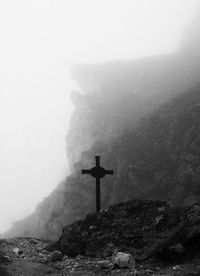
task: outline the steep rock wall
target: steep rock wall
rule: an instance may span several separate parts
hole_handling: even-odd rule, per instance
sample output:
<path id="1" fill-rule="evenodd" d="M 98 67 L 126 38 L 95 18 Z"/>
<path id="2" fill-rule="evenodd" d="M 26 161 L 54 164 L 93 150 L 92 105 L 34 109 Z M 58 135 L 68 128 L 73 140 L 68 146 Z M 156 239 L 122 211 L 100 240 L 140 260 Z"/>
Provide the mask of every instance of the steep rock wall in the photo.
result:
<path id="1" fill-rule="evenodd" d="M 163 104 L 152 111 L 145 109 L 144 115 L 135 119 L 133 115 L 125 128 L 118 122 L 116 113 L 115 123 L 112 130 L 115 135 L 110 132 L 110 139 L 100 139 L 104 134 L 109 118 L 110 109 L 108 104 L 108 113 L 103 103 L 99 109 L 100 116 L 102 112 L 104 120 L 99 116 L 98 120 L 94 117 L 89 115 L 88 120 L 85 112 L 86 127 L 93 140 L 89 149 L 84 151 L 84 142 L 81 151 L 81 157 L 73 166 L 74 172 L 60 184 L 58 188 L 37 207 L 36 212 L 29 218 L 17 223 L 7 234 L 12 235 L 33 236 L 53 240 L 57 239 L 61 233 L 64 226 L 95 210 L 95 187 L 93 178 L 81 174 L 82 168 L 89 168 L 94 165 L 94 156 L 99 153 L 102 158 L 102 166 L 114 170 L 114 176 L 106 176 L 102 181 L 101 190 L 102 208 L 105 208 L 111 204 L 132 198 L 151 199 L 164 199 L 172 204 L 185 205 L 199 201 L 198 185 L 200 153 L 198 149 L 200 117 L 200 100 L 199 85 L 188 88 L 180 94 L 180 89 L 175 97 L 174 92 L 171 100 L 161 97 Z M 93 120 L 93 124 L 99 130 L 99 136 L 96 140 L 92 135 L 92 128 L 89 120 Z M 74 139 L 70 145 L 72 152 L 77 150 L 78 141 Z M 78 118 L 84 117 L 84 110 L 77 109 L 74 113 Z M 80 125 L 70 135 L 74 135 L 82 129 L 84 130 L 84 125 Z M 126 101 L 119 106 L 126 111 Z M 187 86 L 187 82 L 181 82 L 182 87 Z M 138 109 L 139 104 L 132 101 Z M 130 110 L 127 119 L 132 115 Z M 150 99 L 157 98 L 157 94 Z M 83 132 L 79 132 L 80 138 Z M 103 127 L 99 128 L 102 122 Z M 92 112 L 97 112 L 95 108 Z"/>
<path id="2" fill-rule="evenodd" d="M 79 85 L 81 92 L 72 92 L 72 99 L 75 106 L 67 136 L 67 155 L 72 174 L 66 179 L 38 206 L 33 214 L 22 221 L 17 222 L 6 234 L 6 236 L 31 236 L 48 239 L 55 240 L 59 237 L 64 226 L 95 210 L 95 189 L 94 180 L 90 177 L 81 175 L 81 169 L 94 166 L 94 156 L 99 153 L 102 157 L 102 165 L 109 169 L 114 169 L 115 175 L 103 179 L 101 188 L 102 196 L 102 207 L 105 208 L 112 203 L 134 198 L 158 198 L 165 199 L 174 204 L 189 204 L 199 200 L 198 180 L 199 176 L 199 150 L 198 146 L 199 136 L 199 94 L 198 85 L 200 78 L 199 36 L 199 14 L 183 36 L 183 44 L 177 52 L 169 55 L 152 57 L 129 61 L 119 61 L 102 64 L 90 65 L 77 65 L 72 70 L 72 76 Z"/>
<path id="3" fill-rule="evenodd" d="M 98 65 L 82 65 L 74 67 L 72 71 L 72 75 L 79 85 L 83 93 L 75 92 L 72 93 L 72 99 L 76 108 L 72 116 L 70 125 L 67 136 L 67 155 L 71 170 L 75 164 L 80 160 L 82 152 L 89 150 L 96 141 L 107 144 L 118 137 L 125 131 L 130 128 L 142 118 L 152 112 L 162 104 L 195 84 L 199 82 L 200 66 L 200 62 L 199 58 L 186 56 L 176 53 L 165 56 L 160 56 L 131 61 L 116 62 Z"/>

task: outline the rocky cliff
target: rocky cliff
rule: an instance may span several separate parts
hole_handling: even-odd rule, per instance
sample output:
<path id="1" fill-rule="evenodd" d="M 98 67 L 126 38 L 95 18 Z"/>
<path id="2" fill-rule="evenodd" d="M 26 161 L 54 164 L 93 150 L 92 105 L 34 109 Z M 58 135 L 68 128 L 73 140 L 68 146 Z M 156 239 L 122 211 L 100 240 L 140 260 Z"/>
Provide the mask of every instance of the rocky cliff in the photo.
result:
<path id="1" fill-rule="evenodd" d="M 38 206 L 34 214 L 22 221 L 18 222 L 8 231 L 7 236 L 19 235 L 32 236 L 54 240 L 59 237 L 64 226 L 78 219 L 95 210 L 95 187 L 93 178 L 81 174 L 82 168 L 89 168 L 94 165 L 94 156 L 99 153 L 102 158 L 102 163 L 106 168 L 114 170 L 114 176 L 108 176 L 103 179 L 101 188 L 102 196 L 102 209 L 113 203 L 133 198 L 158 199 L 164 199 L 172 204 L 185 205 L 199 201 L 200 192 L 198 185 L 200 167 L 199 134 L 200 87 L 199 83 L 200 71 L 200 58 L 197 48 L 187 46 L 174 53 L 169 55 L 152 57 L 129 61 L 121 61 L 92 65 L 78 65 L 72 68 L 72 76 L 79 85 L 81 93 L 76 91 L 72 92 L 72 99 L 75 106 L 67 136 L 67 154 L 72 174 L 60 184 L 57 189 Z M 195 45 L 194 35 L 184 37 L 185 45 Z"/>
<path id="2" fill-rule="evenodd" d="M 133 198 L 143 198 L 164 199 L 173 204 L 190 204 L 199 200 L 200 193 L 198 185 L 200 162 L 199 142 L 200 114 L 200 86 L 192 87 L 192 83 L 186 81 L 190 78 L 181 76 L 176 82 L 172 82 L 175 88 L 170 90 L 172 94 L 159 93 L 160 87 L 154 93 L 148 94 L 148 89 L 146 98 L 130 92 L 123 96 L 122 92 L 120 100 L 117 94 L 106 91 L 106 101 L 104 101 L 103 93 L 93 97 L 93 103 L 87 94 L 80 96 L 82 103 L 88 99 L 89 107 L 85 103 L 83 108 L 76 109 L 73 115 L 68 137 L 68 149 L 73 173 L 59 185 L 57 189 L 38 206 L 35 213 L 29 218 L 17 223 L 7 234 L 11 235 L 15 234 L 55 240 L 60 234 L 64 226 L 95 210 L 95 189 L 94 180 L 89 176 L 83 176 L 80 171 L 84 168 L 89 168 L 94 165 L 94 156 L 99 153 L 102 158 L 102 165 L 109 169 L 114 169 L 114 176 L 108 176 L 103 179 L 101 188 L 102 198 L 102 208 L 106 208 L 109 204 Z M 195 67 L 196 79 L 193 74 L 193 86 L 197 81 L 199 69 Z M 151 85 L 156 87 L 155 80 Z M 85 139 L 89 142 L 84 143 Z M 102 94 L 102 102 L 100 99 Z"/>
<path id="3" fill-rule="evenodd" d="M 200 59 L 195 56 L 191 57 L 178 52 L 170 55 L 153 57 L 130 61 L 112 62 L 104 64 L 92 65 L 79 65 L 72 68 L 72 76 L 79 85 L 83 93 L 76 92 L 72 92 L 72 99 L 76 109 L 72 116 L 67 138 L 67 155 L 71 169 L 73 169 L 74 164 L 80 160 L 82 152 L 89 150 L 96 141 L 106 144 L 115 139 L 130 128 L 142 118 L 153 112 L 157 108 L 165 102 L 199 82 L 200 66 Z"/>

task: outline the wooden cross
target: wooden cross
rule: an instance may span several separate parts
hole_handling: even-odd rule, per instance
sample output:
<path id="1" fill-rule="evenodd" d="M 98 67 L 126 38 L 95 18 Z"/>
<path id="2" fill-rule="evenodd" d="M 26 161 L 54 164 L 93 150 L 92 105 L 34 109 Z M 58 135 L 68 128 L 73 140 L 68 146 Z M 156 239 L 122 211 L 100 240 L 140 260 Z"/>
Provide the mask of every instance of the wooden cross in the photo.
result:
<path id="1" fill-rule="evenodd" d="M 88 174 L 95 178 L 96 178 L 96 210 L 97 212 L 100 211 L 100 178 L 103 178 L 106 174 L 113 175 L 113 170 L 107 170 L 100 166 L 100 156 L 95 156 L 96 162 L 96 166 L 88 170 L 83 169 L 82 172 L 82 174 Z"/>

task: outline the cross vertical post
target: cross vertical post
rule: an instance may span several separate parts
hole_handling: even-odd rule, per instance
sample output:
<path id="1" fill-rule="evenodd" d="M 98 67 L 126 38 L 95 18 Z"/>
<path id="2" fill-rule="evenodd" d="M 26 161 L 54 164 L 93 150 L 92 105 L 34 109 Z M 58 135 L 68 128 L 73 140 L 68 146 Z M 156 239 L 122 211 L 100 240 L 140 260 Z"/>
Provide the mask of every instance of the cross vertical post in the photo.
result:
<path id="1" fill-rule="evenodd" d="M 113 175 L 113 170 L 106 170 L 102 167 L 100 165 L 100 156 L 95 156 L 96 166 L 91 169 L 87 170 L 83 169 L 82 172 L 82 174 L 88 174 L 95 178 L 96 180 L 96 211 L 99 212 L 101 207 L 101 202 L 100 185 L 100 178 L 102 178 L 107 174 Z"/>
<path id="2" fill-rule="evenodd" d="M 100 211 L 100 204 L 101 200 L 100 187 L 100 178 L 96 178 L 96 210 L 97 212 Z"/>
<path id="3" fill-rule="evenodd" d="M 100 193 L 100 178 L 98 177 L 96 177 L 96 210 L 97 212 L 100 211 L 101 194 Z M 95 156 L 96 166 L 96 168 L 99 168 L 100 166 L 100 156 Z"/>

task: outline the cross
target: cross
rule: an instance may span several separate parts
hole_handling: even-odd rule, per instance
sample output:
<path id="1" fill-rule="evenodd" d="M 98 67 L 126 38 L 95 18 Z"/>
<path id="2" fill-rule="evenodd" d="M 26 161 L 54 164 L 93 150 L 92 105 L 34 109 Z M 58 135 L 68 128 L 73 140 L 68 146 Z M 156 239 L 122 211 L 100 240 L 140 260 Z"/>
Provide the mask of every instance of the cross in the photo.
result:
<path id="1" fill-rule="evenodd" d="M 107 170 L 100 166 L 100 156 L 95 156 L 96 164 L 96 166 L 88 170 L 83 169 L 82 172 L 82 174 L 88 174 L 95 178 L 96 178 L 96 210 L 97 212 L 100 211 L 100 178 L 103 178 L 106 174 L 113 175 L 113 170 Z"/>

